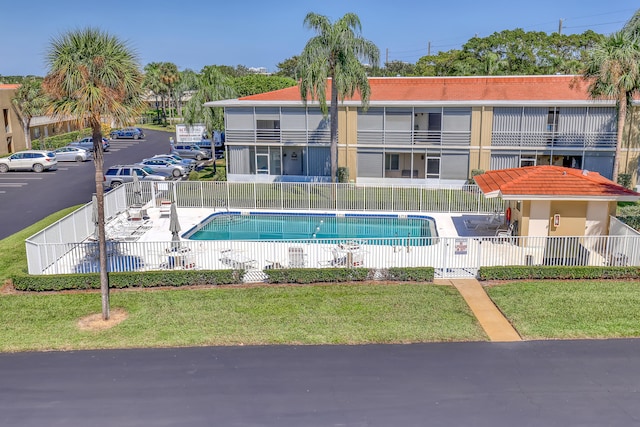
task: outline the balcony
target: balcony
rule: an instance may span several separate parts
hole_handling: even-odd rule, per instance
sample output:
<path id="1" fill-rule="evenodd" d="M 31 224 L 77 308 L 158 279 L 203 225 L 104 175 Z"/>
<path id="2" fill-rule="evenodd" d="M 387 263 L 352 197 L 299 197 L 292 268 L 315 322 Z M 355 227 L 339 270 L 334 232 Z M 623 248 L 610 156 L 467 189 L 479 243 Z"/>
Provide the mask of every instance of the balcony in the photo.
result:
<path id="1" fill-rule="evenodd" d="M 582 148 L 608 148 L 615 147 L 616 141 L 616 132 L 594 133 L 554 132 L 523 133 L 521 132 L 492 132 L 492 146 L 511 146 L 537 148 L 557 148 L 561 147 Z"/>

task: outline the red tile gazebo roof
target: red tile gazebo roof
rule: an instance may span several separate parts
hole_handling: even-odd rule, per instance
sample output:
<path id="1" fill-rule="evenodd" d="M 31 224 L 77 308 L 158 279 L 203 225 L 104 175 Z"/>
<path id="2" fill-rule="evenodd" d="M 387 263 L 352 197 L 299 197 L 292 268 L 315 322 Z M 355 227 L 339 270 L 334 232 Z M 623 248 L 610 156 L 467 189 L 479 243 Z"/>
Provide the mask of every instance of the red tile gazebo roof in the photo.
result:
<path id="1" fill-rule="evenodd" d="M 600 200 L 635 201 L 640 199 L 640 194 L 615 183 L 596 172 L 556 166 L 533 166 L 489 171 L 473 178 L 486 197 L 501 197 L 506 200 L 521 200 L 544 199 L 567 200 Z"/>

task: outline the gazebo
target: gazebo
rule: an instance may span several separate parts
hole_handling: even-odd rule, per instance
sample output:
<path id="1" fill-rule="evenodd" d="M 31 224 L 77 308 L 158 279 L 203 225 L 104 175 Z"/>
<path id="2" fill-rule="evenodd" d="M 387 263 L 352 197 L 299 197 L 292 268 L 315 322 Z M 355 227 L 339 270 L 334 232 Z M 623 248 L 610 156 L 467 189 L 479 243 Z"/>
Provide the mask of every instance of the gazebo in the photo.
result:
<path id="1" fill-rule="evenodd" d="M 501 197 L 505 202 L 505 216 L 516 235 L 533 237 L 542 236 L 601 236 L 609 234 L 609 217 L 615 215 L 617 202 L 624 201 L 636 201 L 640 199 L 640 194 L 615 183 L 596 172 L 556 166 L 532 166 L 526 167 L 488 171 L 473 178 L 486 197 Z"/>

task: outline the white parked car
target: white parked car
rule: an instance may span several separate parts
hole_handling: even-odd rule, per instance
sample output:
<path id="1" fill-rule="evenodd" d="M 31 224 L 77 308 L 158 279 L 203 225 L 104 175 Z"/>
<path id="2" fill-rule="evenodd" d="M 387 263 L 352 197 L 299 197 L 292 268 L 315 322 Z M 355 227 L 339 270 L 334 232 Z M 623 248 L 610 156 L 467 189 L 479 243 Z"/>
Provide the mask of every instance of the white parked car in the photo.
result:
<path id="1" fill-rule="evenodd" d="M 7 157 L 0 158 L 0 173 L 4 173 L 13 170 L 31 170 L 35 172 L 41 172 L 47 170 L 53 170 L 57 169 L 57 161 L 55 153 L 51 151 L 35 150 L 27 150 L 23 151 L 17 152 Z"/>
<path id="2" fill-rule="evenodd" d="M 91 153 L 83 148 L 69 146 L 65 146 L 54 150 L 54 152 L 58 161 L 70 161 L 83 162 L 89 160 L 91 157 Z"/>
<path id="3" fill-rule="evenodd" d="M 142 161 L 137 164 L 139 164 L 151 168 L 155 173 L 160 172 L 170 175 L 177 178 L 187 173 L 187 168 L 181 165 L 174 161 L 171 161 L 167 159 L 157 158 L 150 158 Z"/>

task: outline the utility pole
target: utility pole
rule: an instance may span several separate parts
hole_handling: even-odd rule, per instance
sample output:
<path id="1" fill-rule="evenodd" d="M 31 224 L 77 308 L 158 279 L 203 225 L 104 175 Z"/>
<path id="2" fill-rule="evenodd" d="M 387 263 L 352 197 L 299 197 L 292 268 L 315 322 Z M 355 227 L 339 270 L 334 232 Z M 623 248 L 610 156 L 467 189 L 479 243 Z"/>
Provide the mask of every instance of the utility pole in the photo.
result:
<path id="1" fill-rule="evenodd" d="M 559 21 L 558 30 L 558 34 L 562 34 L 562 31 L 563 19 L 560 19 Z"/>
<path id="2" fill-rule="evenodd" d="M 386 66 L 388 64 L 389 60 L 389 50 L 390 49 L 386 48 L 385 65 Z"/>
<path id="3" fill-rule="evenodd" d="M 432 42 L 428 41 L 428 47 L 427 51 L 428 51 L 427 55 L 430 56 L 431 56 L 431 43 Z"/>

